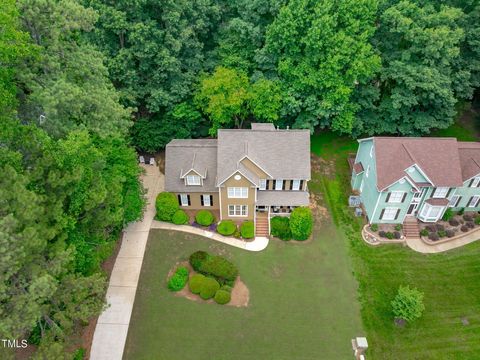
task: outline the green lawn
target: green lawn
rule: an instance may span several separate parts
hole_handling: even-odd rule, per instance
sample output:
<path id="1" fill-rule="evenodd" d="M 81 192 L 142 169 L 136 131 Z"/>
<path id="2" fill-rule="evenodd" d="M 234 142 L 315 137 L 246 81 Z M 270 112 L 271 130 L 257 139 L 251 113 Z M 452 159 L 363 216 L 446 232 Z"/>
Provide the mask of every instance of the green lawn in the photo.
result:
<path id="1" fill-rule="evenodd" d="M 177 232 L 151 231 L 136 298 L 124 356 L 126 359 L 207 360 L 306 359 L 349 359 L 352 355 L 350 338 L 363 334 L 359 306 L 345 239 L 339 234 L 331 223 L 327 222 L 316 229 L 315 241 L 303 244 L 285 243 L 278 240 L 271 241 L 267 249 L 259 253 L 248 252 L 200 237 Z M 178 261 L 184 260 L 193 252 L 200 249 L 224 255 L 237 265 L 242 279 L 250 289 L 250 305 L 245 308 L 239 308 L 194 302 L 175 296 L 166 289 L 165 278 L 170 268 Z"/>
<path id="2" fill-rule="evenodd" d="M 336 164 L 335 177 L 316 174 L 323 183 L 326 197 L 338 228 L 342 230 L 350 241 L 350 252 L 356 277 L 359 283 L 359 294 L 362 305 L 362 318 L 370 346 L 367 358 L 380 360 L 393 359 L 419 359 L 423 360 L 460 359 L 480 359 L 480 242 L 447 253 L 431 255 L 419 254 L 399 245 L 390 245 L 378 247 L 370 247 L 360 239 L 359 230 L 363 221 L 353 217 L 351 210 L 345 206 L 349 192 L 349 171 L 346 161 L 346 153 L 356 145 L 354 141 L 343 138 L 331 145 L 337 147 L 339 142 L 345 150 L 329 154 L 320 154 L 327 157 Z M 394 325 L 390 304 L 400 284 L 416 287 L 425 293 L 425 301 L 426 311 L 420 320 L 403 328 L 399 328 Z M 445 135 L 464 132 L 459 125 L 445 130 Z M 462 325 L 463 318 L 468 319 L 469 325 Z M 329 145 L 323 142 L 323 146 L 328 149 Z"/>

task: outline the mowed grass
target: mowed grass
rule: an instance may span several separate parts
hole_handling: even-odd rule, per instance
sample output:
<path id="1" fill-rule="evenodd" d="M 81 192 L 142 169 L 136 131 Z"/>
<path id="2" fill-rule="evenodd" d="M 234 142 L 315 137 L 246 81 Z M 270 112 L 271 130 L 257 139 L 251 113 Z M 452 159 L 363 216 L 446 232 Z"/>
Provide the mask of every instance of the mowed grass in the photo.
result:
<path id="1" fill-rule="evenodd" d="M 309 243 L 297 244 L 273 240 L 265 251 L 256 253 L 234 248 L 205 238 L 183 233 L 155 230 L 150 233 L 124 355 L 125 359 L 203 360 L 302 359 L 349 359 L 352 355 L 350 339 L 363 333 L 360 316 L 360 307 L 356 298 L 356 285 L 354 281 L 344 239 L 330 222 L 317 227 L 315 240 Z M 190 254 L 198 249 L 225 256 L 237 265 L 242 279 L 250 289 L 250 302 L 248 307 L 240 308 L 191 301 L 174 295 L 166 289 L 166 277 L 169 270 L 176 263 L 187 259 Z"/>
<path id="2" fill-rule="evenodd" d="M 440 254 L 426 255 L 417 253 L 400 245 L 388 245 L 377 247 L 370 247 L 361 240 L 359 233 L 363 220 L 354 217 L 351 210 L 346 207 L 349 188 L 350 171 L 346 162 L 346 150 L 332 155 L 336 165 L 335 177 L 316 175 L 322 181 L 326 199 L 338 228 L 343 231 L 350 242 L 350 249 L 355 275 L 359 283 L 359 292 L 363 324 L 369 341 L 368 359 L 417 359 L 421 360 L 464 359 L 480 359 L 480 242 L 474 243 L 459 249 Z M 426 309 L 421 319 L 403 328 L 394 325 L 390 302 L 395 296 L 399 285 L 409 285 L 424 292 Z M 450 129 L 446 134 L 458 133 L 458 124 L 454 129 Z M 342 140 L 344 148 L 348 148 L 348 138 Z M 350 140 L 350 145 L 354 146 L 354 141 Z M 462 320 L 469 323 L 464 326 Z"/>

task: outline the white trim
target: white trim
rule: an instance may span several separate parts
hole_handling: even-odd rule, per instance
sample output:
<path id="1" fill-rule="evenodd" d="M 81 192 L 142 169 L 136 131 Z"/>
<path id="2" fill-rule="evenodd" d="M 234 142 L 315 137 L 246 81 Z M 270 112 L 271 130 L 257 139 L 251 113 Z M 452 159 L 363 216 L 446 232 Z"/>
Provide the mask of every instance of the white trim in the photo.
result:
<path id="1" fill-rule="evenodd" d="M 285 179 L 275 179 L 275 184 L 274 189 L 275 191 L 279 191 L 283 190 L 284 180 Z M 279 190 L 277 187 L 277 185 L 280 182 L 281 185 Z"/>
<path id="2" fill-rule="evenodd" d="M 217 184 L 217 187 L 220 187 L 223 183 L 229 179 L 234 175 L 237 173 L 240 173 L 242 175 L 253 184 L 256 186 L 258 186 L 258 184 L 257 184 L 253 181 L 247 176 L 243 173 L 242 173 L 240 169 L 236 169 L 232 174 L 227 177 L 222 181 Z"/>
<path id="3" fill-rule="evenodd" d="M 203 206 L 210 207 L 212 206 L 210 199 L 210 194 L 201 194 L 201 195 L 203 199 Z M 208 205 L 206 205 L 206 203 L 205 199 L 208 199 Z"/>
<path id="4" fill-rule="evenodd" d="M 228 216 L 231 217 L 248 217 L 248 205 L 244 204 L 229 204 L 227 208 L 228 212 Z M 240 208 L 240 215 L 231 215 L 230 211 L 230 207 L 233 206 L 234 208 L 234 213 L 236 213 L 236 207 L 239 206 Z M 242 207 L 245 207 L 245 215 L 241 215 L 242 211 Z"/>
<path id="5" fill-rule="evenodd" d="M 266 190 L 266 185 L 267 179 L 259 179 L 259 190 Z M 263 185 L 265 186 L 262 186 L 262 182 L 264 182 Z"/>
<path id="6" fill-rule="evenodd" d="M 436 222 L 443 215 L 444 211 L 447 207 L 445 206 L 432 205 L 425 202 L 422 207 L 420 213 L 419 211 L 418 216 L 422 221 L 429 222 Z M 434 217 L 430 216 L 430 212 L 431 213 L 433 209 L 439 209 L 439 210 L 438 214 Z"/>
<path id="7" fill-rule="evenodd" d="M 405 193 L 405 191 L 395 190 L 397 191 L 392 191 L 390 192 L 390 196 L 387 203 L 402 203 L 402 200 Z M 400 194 L 400 198 L 398 200 L 392 201 L 392 197 L 395 193 L 395 195 L 397 198 L 399 193 Z"/>
<path id="8" fill-rule="evenodd" d="M 415 163 L 412 165 L 408 167 L 415 166 L 417 170 L 418 171 L 427 179 L 429 183 L 433 185 L 434 188 L 435 186 L 435 185 L 422 169 L 420 167 L 417 163 Z M 404 170 L 405 172 L 408 168 Z"/>
<path id="9" fill-rule="evenodd" d="M 383 217 L 379 220 L 383 220 L 390 221 L 395 220 L 395 218 L 397 215 L 399 208 L 397 207 L 385 207 L 382 216 Z M 389 218 L 386 217 L 387 210 L 389 212 L 393 212 L 393 216 L 392 216 Z"/>
<path id="10" fill-rule="evenodd" d="M 377 190 L 380 192 L 384 192 L 387 189 L 394 185 L 394 184 L 399 183 L 400 180 L 405 179 L 412 185 L 415 189 L 420 190 L 420 188 L 416 186 L 412 178 L 412 180 L 408 177 L 410 176 L 403 176 L 403 177 L 398 179 L 389 185 L 382 189 L 380 190 L 377 186 Z"/>
<path id="11" fill-rule="evenodd" d="M 300 186 L 301 180 L 295 179 L 293 179 L 291 184 L 293 185 L 291 185 L 292 187 L 292 191 L 300 191 Z M 295 188 L 295 184 L 298 184 L 297 188 Z"/>
<path id="12" fill-rule="evenodd" d="M 476 176 L 472 178 L 473 180 L 471 187 L 470 185 L 467 187 L 471 188 L 475 188 L 479 187 L 480 181 L 480 176 Z"/>
<path id="13" fill-rule="evenodd" d="M 200 186 L 202 185 L 202 181 L 201 176 L 197 175 L 187 175 L 185 178 L 186 185 L 189 186 Z M 190 184 L 189 179 L 198 179 L 198 183 L 191 183 Z"/>
<path id="14" fill-rule="evenodd" d="M 372 219 L 374 219 L 376 211 L 377 211 L 378 206 L 381 196 L 381 192 L 379 192 L 377 197 L 377 201 L 372 214 L 371 219 L 369 219 L 369 223 L 371 224 L 372 223 Z"/>
<path id="15" fill-rule="evenodd" d="M 450 187 L 435 187 L 432 192 L 431 195 L 432 198 L 441 198 L 439 199 L 447 198 L 448 193 L 450 189 Z M 443 192 L 442 195 L 443 196 L 437 196 L 437 192 L 441 192 L 439 191 Z"/>
<path id="16" fill-rule="evenodd" d="M 239 198 L 244 199 L 248 198 L 249 194 L 249 188 L 247 187 L 227 187 L 227 197 L 230 198 Z M 245 191 L 245 195 L 244 193 Z"/>
<path id="17" fill-rule="evenodd" d="M 189 206 L 188 203 L 188 194 L 183 193 L 179 194 L 180 196 L 181 206 Z M 185 199 L 185 203 L 184 201 Z"/>
<path id="18" fill-rule="evenodd" d="M 181 174 L 180 178 L 185 178 L 189 173 L 193 171 L 194 172 L 202 178 L 205 177 L 194 169 L 192 168 L 190 169 L 182 175 Z"/>
<path id="19" fill-rule="evenodd" d="M 246 158 L 247 158 L 260 169 L 264 172 L 271 178 L 273 178 L 268 172 L 257 163 L 253 160 L 247 155 L 245 155 L 237 162 L 238 164 Z"/>
<path id="20" fill-rule="evenodd" d="M 223 218 L 222 213 L 223 212 L 222 203 L 221 188 L 218 188 L 219 197 L 219 201 L 220 217 L 220 222 Z"/>
<path id="21" fill-rule="evenodd" d="M 370 165 L 368 165 L 366 170 L 365 173 L 366 178 L 370 177 L 369 176 L 370 169 Z"/>
<path id="22" fill-rule="evenodd" d="M 374 145 L 372 141 L 372 145 L 370 151 L 370 158 L 373 158 Z"/>

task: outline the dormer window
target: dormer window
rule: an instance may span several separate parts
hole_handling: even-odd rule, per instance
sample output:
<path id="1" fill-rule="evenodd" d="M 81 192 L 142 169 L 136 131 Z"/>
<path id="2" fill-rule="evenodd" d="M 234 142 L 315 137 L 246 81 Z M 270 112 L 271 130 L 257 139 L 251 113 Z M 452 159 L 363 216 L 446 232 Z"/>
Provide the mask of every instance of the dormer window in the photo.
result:
<path id="1" fill-rule="evenodd" d="M 201 185 L 201 183 L 200 176 L 196 175 L 189 175 L 185 177 L 187 178 L 186 179 L 187 185 Z"/>

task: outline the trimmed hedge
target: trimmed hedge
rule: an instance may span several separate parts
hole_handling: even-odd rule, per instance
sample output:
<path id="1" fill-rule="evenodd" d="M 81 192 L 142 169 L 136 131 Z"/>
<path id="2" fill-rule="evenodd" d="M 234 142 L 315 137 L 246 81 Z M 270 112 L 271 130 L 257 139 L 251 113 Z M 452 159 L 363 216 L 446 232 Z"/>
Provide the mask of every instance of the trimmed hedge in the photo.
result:
<path id="1" fill-rule="evenodd" d="M 215 279 L 207 277 L 204 277 L 203 281 L 202 282 L 202 286 L 199 294 L 202 299 L 207 300 L 214 297 L 216 293 L 220 288 L 220 285 Z"/>
<path id="2" fill-rule="evenodd" d="M 231 295 L 228 291 L 220 289 L 215 294 L 215 295 L 214 299 L 216 303 L 223 305 L 229 303 L 231 299 Z"/>
<path id="3" fill-rule="evenodd" d="M 242 238 L 249 239 L 254 238 L 255 234 L 254 229 L 254 225 L 253 221 L 245 221 L 241 224 L 240 229 L 240 230 Z"/>
<path id="4" fill-rule="evenodd" d="M 203 288 L 204 280 L 206 277 L 202 274 L 194 274 L 190 279 L 188 283 L 189 283 L 189 287 L 190 291 L 194 294 L 199 294 Z"/>
<path id="5" fill-rule="evenodd" d="M 271 235 L 285 241 L 291 240 L 292 236 L 292 234 L 290 228 L 290 219 L 287 217 L 280 216 L 276 216 L 271 219 Z"/>
<path id="6" fill-rule="evenodd" d="M 169 279 L 168 284 L 168 288 L 172 291 L 179 291 L 183 289 L 188 281 L 189 273 L 188 269 L 185 267 L 178 267 L 172 277 Z"/>
<path id="7" fill-rule="evenodd" d="M 219 282 L 223 284 L 227 280 L 234 281 L 238 275 L 238 270 L 234 264 L 222 257 L 209 255 L 206 260 L 202 262 L 199 270 L 201 273 L 215 277 Z"/>
<path id="8" fill-rule="evenodd" d="M 157 220 L 171 222 L 174 215 L 177 210 L 179 210 L 179 206 L 177 198 L 174 194 L 167 192 L 159 193 L 156 199 L 156 215 L 155 217 Z"/>
<path id="9" fill-rule="evenodd" d="M 217 227 L 217 232 L 225 236 L 230 236 L 234 234 L 237 229 L 237 227 L 235 223 L 231 220 L 224 220 L 220 222 Z"/>
<path id="10" fill-rule="evenodd" d="M 189 217 L 184 210 L 180 209 L 174 213 L 174 214 L 172 218 L 172 222 L 177 225 L 182 225 L 188 223 L 189 219 Z"/>
<path id="11" fill-rule="evenodd" d="M 214 221 L 215 220 L 214 216 L 210 211 L 206 210 L 199 210 L 195 216 L 195 221 L 199 224 L 203 226 L 207 226 L 211 225 Z"/>
<path id="12" fill-rule="evenodd" d="M 202 265 L 205 260 L 210 256 L 207 252 L 203 251 L 197 251 L 193 253 L 189 256 L 189 261 L 191 265 L 195 271 L 199 272 Z"/>
<path id="13" fill-rule="evenodd" d="M 290 218 L 290 228 L 292 235 L 293 239 L 301 241 L 308 239 L 312 232 L 313 228 L 313 217 L 311 209 L 307 207 L 296 207 L 292 212 Z"/>

